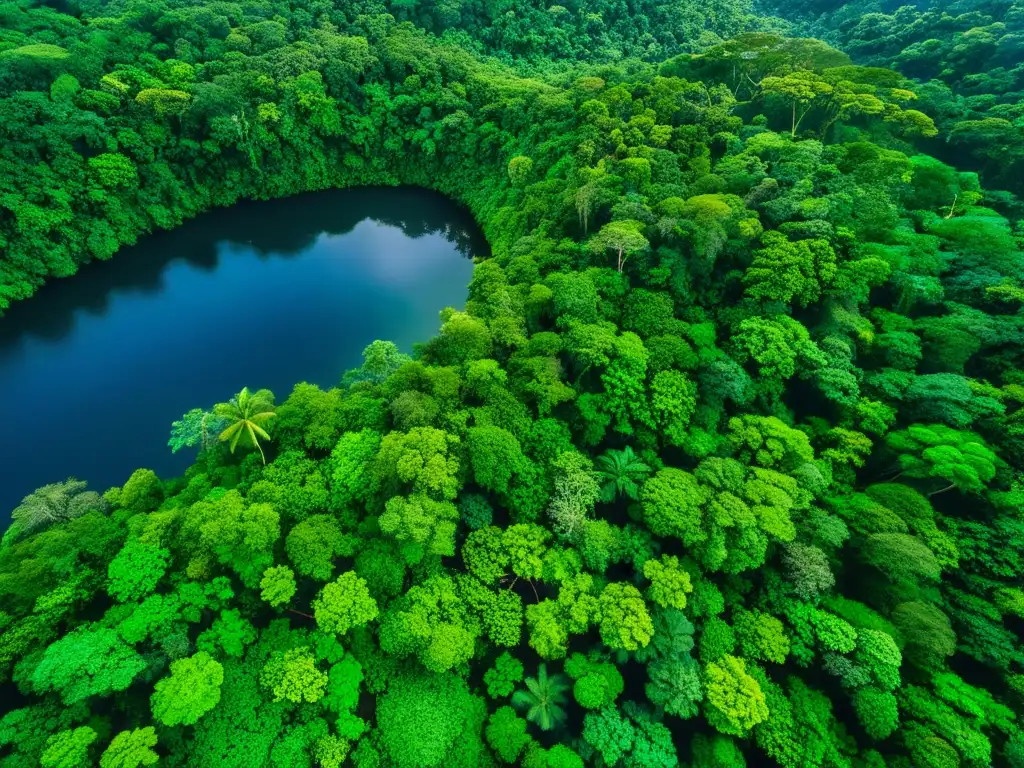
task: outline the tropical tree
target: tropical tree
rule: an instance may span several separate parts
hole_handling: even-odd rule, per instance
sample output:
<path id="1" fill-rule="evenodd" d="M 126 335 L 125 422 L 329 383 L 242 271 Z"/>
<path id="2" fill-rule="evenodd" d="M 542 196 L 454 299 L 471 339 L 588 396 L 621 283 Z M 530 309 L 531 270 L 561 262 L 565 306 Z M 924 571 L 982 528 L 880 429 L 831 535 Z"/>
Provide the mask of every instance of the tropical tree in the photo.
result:
<path id="1" fill-rule="evenodd" d="M 313 603 L 315 618 L 320 629 L 325 632 L 340 634 L 348 632 L 351 628 L 361 626 L 376 618 L 378 614 L 377 603 L 369 593 L 366 582 L 353 571 L 344 572 L 336 581 L 324 587 L 319 596 Z"/>
<path id="2" fill-rule="evenodd" d="M 180 420 L 172 422 L 171 433 L 168 443 L 174 453 L 185 447 L 196 447 L 205 448 L 215 441 L 214 435 L 220 432 L 227 426 L 226 421 L 211 412 L 196 408 L 184 414 Z"/>
<path id="3" fill-rule="evenodd" d="M 537 677 L 525 679 L 526 690 L 516 690 L 511 700 L 514 707 L 525 711 L 526 718 L 545 731 L 551 730 L 562 723 L 566 716 L 563 706 L 567 700 L 567 693 L 570 689 L 567 679 L 562 674 L 548 675 L 546 665 L 542 663 L 539 667 Z"/>
<path id="4" fill-rule="evenodd" d="M 160 756 L 151 748 L 157 745 L 157 738 L 154 727 L 148 726 L 142 728 L 118 733 L 113 739 L 100 759 L 100 768 L 137 768 L 156 764 Z"/>
<path id="5" fill-rule="evenodd" d="M 635 220 L 623 220 L 611 222 L 603 226 L 599 232 L 588 241 L 588 248 L 597 253 L 602 253 L 608 250 L 614 250 L 617 254 L 617 269 L 621 274 L 626 260 L 634 253 L 645 250 L 650 246 L 649 242 L 642 233 L 643 224 Z"/>
<path id="6" fill-rule="evenodd" d="M 577 451 L 564 451 L 551 464 L 554 477 L 554 490 L 548 509 L 556 533 L 563 537 L 573 538 L 579 536 L 596 502 L 601 496 L 599 477 L 593 470 L 593 465 L 590 459 Z"/>
<path id="7" fill-rule="evenodd" d="M 12 513 L 12 530 L 24 534 L 32 533 L 59 522 L 64 522 L 78 517 L 92 510 L 105 512 L 110 505 L 95 492 L 86 491 L 86 482 L 70 478 L 65 481 L 46 485 L 36 490 L 24 498 L 21 503 Z"/>
<path id="8" fill-rule="evenodd" d="M 146 666 L 144 659 L 113 630 L 105 627 L 82 626 L 69 633 L 46 648 L 32 674 L 32 687 L 40 693 L 54 692 L 59 694 L 65 706 L 70 706 L 94 696 L 108 696 L 113 692 L 126 690 Z"/>
<path id="9" fill-rule="evenodd" d="M 97 733 L 90 727 L 85 726 L 66 730 L 49 736 L 46 743 L 47 747 L 40 757 L 40 768 L 76 768 L 83 767 L 89 764 L 89 746 L 97 739 Z"/>
<path id="10" fill-rule="evenodd" d="M 800 70 L 781 77 L 771 76 L 764 78 L 759 85 L 765 94 L 776 95 L 791 100 L 792 106 L 791 135 L 795 137 L 797 129 L 804 118 L 821 98 L 831 96 L 834 91 L 833 86 L 817 73 L 804 70 Z"/>
<path id="11" fill-rule="evenodd" d="M 172 727 L 182 724 L 193 725 L 205 714 L 215 707 L 220 700 L 224 673 L 222 665 L 207 653 L 201 651 L 190 657 L 176 660 L 170 664 L 170 675 L 156 682 L 151 699 L 151 705 L 154 717 L 165 726 Z"/>
<path id="12" fill-rule="evenodd" d="M 228 426 L 222 431 L 219 437 L 220 441 L 229 441 L 232 454 L 240 443 L 249 444 L 258 449 L 265 465 L 265 456 L 258 439 L 271 440 L 270 436 L 262 426 L 275 416 L 274 410 L 273 393 L 269 390 L 260 390 L 251 394 L 246 386 L 240 393 L 229 402 L 215 405 L 214 414 L 228 422 Z"/>
<path id="13" fill-rule="evenodd" d="M 622 451 L 610 449 L 596 459 L 595 464 L 602 483 L 601 490 L 601 501 L 610 502 L 620 495 L 624 495 L 630 499 L 638 500 L 641 485 L 651 471 L 650 467 L 639 459 L 630 446 L 626 446 Z"/>
<path id="14" fill-rule="evenodd" d="M 276 608 L 287 604 L 295 594 L 297 588 L 293 571 L 286 566 L 269 567 L 264 573 L 260 582 L 261 592 L 261 598 L 272 606 Z"/>
<path id="15" fill-rule="evenodd" d="M 888 446 L 897 454 L 901 473 L 913 478 L 932 482 L 938 486 L 940 480 L 949 484 L 928 493 L 932 496 L 954 489 L 967 493 L 980 493 L 995 476 L 1000 462 L 997 456 L 988 446 L 982 437 L 973 432 L 956 430 L 941 424 L 912 424 L 906 430 L 890 433 L 886 439 Z"/>

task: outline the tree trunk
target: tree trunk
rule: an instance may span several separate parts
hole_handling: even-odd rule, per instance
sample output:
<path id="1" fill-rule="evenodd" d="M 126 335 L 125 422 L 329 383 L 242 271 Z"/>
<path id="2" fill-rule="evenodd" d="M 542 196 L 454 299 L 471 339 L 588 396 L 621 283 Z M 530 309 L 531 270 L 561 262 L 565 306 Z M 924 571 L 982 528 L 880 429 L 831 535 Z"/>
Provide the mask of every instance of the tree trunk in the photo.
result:
<path id="1" fill-rule="evenodd" d="M 928 494 L 929 498 L 940 494 L 956 488 L 956 484 L 954 483 L 942 489 Z"/>
<path id="2" fill-rule="evenodd" d="M 533 582 L 532 579 L 528 579 L 528 583 L 529 582 L 534 593 L 536 599 L 539 604 L 540 600 L 539 595 Z"/>
<path id="3" fill-rule="evenodd" d="M 288 608 L 287 611 L 309 619 L 316 620 L 314 616 L 294 609 Z"/>
<path id="4" fill-rule="evenodd" d="M 811 110 L 813 106 L 813 102 L 809 103 L 807 108 L 800 115 L 798 119 L 796 117 L 796 102 L 794 101 L 793 115 L 794 119 L 791 136 L 795 139 L 795 132 L 806 116 Z"/>
<path id="5" fill-rule="evenodd" d="M 623 253 L 623 249 L 621 246 L 618 250 L 618 272 L 621 273 L 623 268 L 623 259 L 622 257 Z"/>
<path id="6" fill-rule="evenodd" d="M 578 384 L 582 378 L 591 368 L 592 364 L 588 362 L 584 368 L 580 372 L 576 377 L 574 381 L 575 384 Z"/>

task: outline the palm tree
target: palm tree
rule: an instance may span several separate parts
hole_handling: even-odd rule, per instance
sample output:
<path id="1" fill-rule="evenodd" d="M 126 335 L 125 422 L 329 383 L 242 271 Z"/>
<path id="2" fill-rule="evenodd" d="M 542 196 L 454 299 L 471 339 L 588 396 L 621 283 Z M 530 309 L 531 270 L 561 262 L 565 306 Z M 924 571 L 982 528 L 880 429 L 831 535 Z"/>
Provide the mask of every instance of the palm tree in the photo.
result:
<path id="1" fill-rule="evenodd" d="M 621 493 L 634 500 L 638 499 L 640 486 L 652 469 L 636 456 L 631 447 L 627 447 L 620 451 L 611 449 L 596 459 L 597 472 L 602 481 L 601 500 L 605 502 L 612 502 Z"/>
<path id="2" fill-rule="evenodd" d="M 276 415 L 273 410 L 273 393 L 266 389 L 251 393 L 245 386 L 240 393 L 229 402 L 216 405 L 214 409 L 215 415 L 226 420 L 229 424 L 219 436 L 220 441 L 231 441 L 230 446 L 232 454 L 240 442 L 250 443 L 259 450 L 265 464 L 265 456 L 258 438 L 270 440 L 270 436 L 261 425 Z"/>
<path id="3" fill-rule="evenodd" d="M 558 674 L 548 677 L 545 665 L 541 663 L 536 678 L 525 678 L 526 690 L 517 690 L 510 699 L 515 708 L 526 711 L 526 718 L 546 731 L 551 730 L 564 721 L 565 713 L 563 706 L 567 699 L 566 693 L 570 688 L 564 675 Z"/>

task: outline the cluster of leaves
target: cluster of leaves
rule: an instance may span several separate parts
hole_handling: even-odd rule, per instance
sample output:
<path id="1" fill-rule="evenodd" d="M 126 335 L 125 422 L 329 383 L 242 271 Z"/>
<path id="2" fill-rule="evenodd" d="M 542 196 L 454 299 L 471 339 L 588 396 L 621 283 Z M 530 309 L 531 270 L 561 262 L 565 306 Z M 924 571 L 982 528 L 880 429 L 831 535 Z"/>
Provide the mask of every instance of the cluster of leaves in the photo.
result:
<path id="1" fill-rule="evenodd" d="M 175 422 L 170 447 L 199 449 L 184 477 L 162 480 L 146 469 L 101 496 L 67 480 L 26 497 L 0 549 L 0 674 L 19 694 L 0 720 L 0 766 L 212 766 L 493 766 L 540 768 L 780 765 L 784 767 L 1024 765 L 1021 728 L 1024 507 L 1024 262 L 1014 228 L 986 200 L 977 178 L 909 148 L 937 131 L 901 75 L 858 65 L 821 42 L 749 34 L 655 66 L 627 63 L 522 76 L 394 18 L 459 32 L 500 26 L 511 10 L 472 22 L 473 5 L 377 8 L 176 2 L 149 7 L 82 0 L 75 15 L 22 3 L 3 5 L 0 61 L 0 306 L 150 230 L 237 199 L 372 182 L 432 186 L 468 204 L 494 250 L 477 264 L 464 310 L 444 309 L 439 334 L 407 356 L 381 340 L 330 390 L 300 383 L 283 402 L 259 389 Z"/>

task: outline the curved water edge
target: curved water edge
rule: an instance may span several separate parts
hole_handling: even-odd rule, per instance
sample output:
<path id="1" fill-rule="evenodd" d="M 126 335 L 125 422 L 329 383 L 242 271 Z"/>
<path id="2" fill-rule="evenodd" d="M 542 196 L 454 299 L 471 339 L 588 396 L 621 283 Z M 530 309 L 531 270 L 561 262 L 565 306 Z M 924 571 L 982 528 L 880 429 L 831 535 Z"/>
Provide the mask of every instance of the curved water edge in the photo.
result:
<path id="1" fill-rule="evenodd" d="M 170 422 L 189 409 L 221 402 L 243 386 L 271 388 L 282 401 L 297 381 L 308 381 L 326 387 L 336 384 L 343 371 L 360 363 L 360 351 L 375 338 L 391 339 L 406 351 L 438 330 L 440 309 L 464 304 L 474 256 L 488 255 L 488 246 L 468 211 L 438 193 L 409 187 L 332 190 L 261 202 L 245 202 L 207 213 L 168 232 L 159 232 L 120 252 L 109 262 L 88 264 L 72 279 L 50 282 L 31 300 L 14 305 L 0 321 L 0 394 L 5 415 L 0 424 L 0 518 L 4 526 L 22 497 L 40 485 L 76 476 L 98 491 L 122 483 L 136 467 L 147 467 L 166 477 L 182 472 L 191 461 L 187 451 L 173 456 L 166 444 Z"/>

